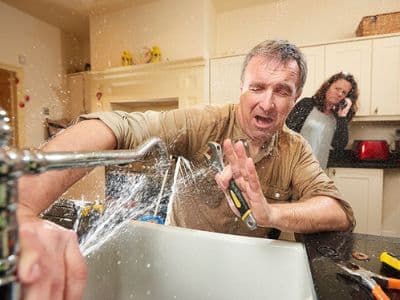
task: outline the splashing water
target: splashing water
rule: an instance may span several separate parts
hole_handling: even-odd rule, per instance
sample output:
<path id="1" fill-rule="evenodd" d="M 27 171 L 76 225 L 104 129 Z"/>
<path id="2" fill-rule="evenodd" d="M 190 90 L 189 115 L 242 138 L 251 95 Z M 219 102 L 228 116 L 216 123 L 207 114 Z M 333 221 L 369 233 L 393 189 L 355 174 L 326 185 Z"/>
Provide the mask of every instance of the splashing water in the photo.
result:
<path id="1" fill-rule="evenodd" d="M 131 199 L 137 199 L 143 192 L 143 186 L 148 185 L 147 178 L 142 175 L 140 176 L 129 178 L 128 183 L 123 186 L 122 196 L 117 199 L 111 201 L 111 202 L 106 208 L 103 215 L 98 219 L 81 241 L 80 248 L 82 254 L 86 256 L 99 247 L 117 232 L 122 227 L 128 222 L 133 219 L 135 219 L 149 211 L 154 207 L 154 202 L 149 199 L 149 205 L 145 205 L 144 203 L 138 203 Z"/>
<path id="2" fill-rule="evenodd" d="M 182 157 L 178 157 L 173 174 L 172 182 L 167 183 L 170 168 L 164 171 L 161 185 L 157 185 L 154 176 L 145 175 L 123 176 L 124 180 L 115 176 L 110 182 L 111 186 L 111 190 L 118 191 L 119 196 L 107 203 L 104 213 L 97 219 L 86 234 L 81 238 L 80 245 L 80 250 L 85 257 L 100 247 L 110 238 L 125 226 L 127 222 L 137 219 L 144 215 L 152 214 L 157 215 L 160 209 L 160 205 L 161 199 L 167 197 L 168 203 L 167 214 L 171 209 L 175 193 L 188 186 L 196 187 L 197 178 L 204 176 L 209 172 L 209 168 L 198 169 L 194 172 L 192 166 L 189 161 Z M 165 188 L 167 184 L 170 188 Z"/>

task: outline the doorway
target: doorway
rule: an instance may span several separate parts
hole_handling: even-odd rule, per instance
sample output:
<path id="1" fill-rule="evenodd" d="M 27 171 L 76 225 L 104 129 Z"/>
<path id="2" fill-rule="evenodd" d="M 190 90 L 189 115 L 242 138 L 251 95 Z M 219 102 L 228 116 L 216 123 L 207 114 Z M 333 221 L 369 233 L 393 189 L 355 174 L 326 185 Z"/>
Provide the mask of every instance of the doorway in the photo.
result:
<path id="1" fill-rule="evenodd" d="M 16 72 L 0 68 L 0 107 L 6 111 L 8 116 L 10 120 L 10 125 L 12 129 L 12 132 L 10 137 L 10 141 L 9 145 L 16 147 L 18 146 L 18 137 L 17 100 L 17 85 L 18 81 Z"/>

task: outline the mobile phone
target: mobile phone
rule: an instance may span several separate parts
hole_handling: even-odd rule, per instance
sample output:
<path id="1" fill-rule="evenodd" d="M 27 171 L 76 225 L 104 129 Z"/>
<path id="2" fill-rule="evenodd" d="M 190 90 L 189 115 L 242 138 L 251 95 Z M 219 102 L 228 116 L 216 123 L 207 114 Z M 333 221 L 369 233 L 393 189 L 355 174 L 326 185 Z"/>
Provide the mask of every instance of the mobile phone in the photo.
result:
<path id="1" fill-rule="evenodd" d="M 338 105 L 340 109 L 342 109 L 346 107 L 347 105 L 347 103 L 345 99 L 344 99 L 338 103 L 340 104 Z"/>

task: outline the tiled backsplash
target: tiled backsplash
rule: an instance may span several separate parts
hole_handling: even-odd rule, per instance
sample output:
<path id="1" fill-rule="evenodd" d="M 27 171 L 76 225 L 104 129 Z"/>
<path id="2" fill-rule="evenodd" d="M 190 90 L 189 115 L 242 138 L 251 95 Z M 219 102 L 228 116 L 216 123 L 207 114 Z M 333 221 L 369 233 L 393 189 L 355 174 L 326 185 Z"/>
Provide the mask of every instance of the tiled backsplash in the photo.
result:
<path id="1" fill-rule="evenodd" d="M 361 140 L 359 139 L 368 140 L 386 140 L 389 144 L 393 144 L 395 136 L 395 130 L 400 128 L 400 121 L 392 122 L 352 122 L 350 126 L 350 131 L 349 142 L 346 148 L 351 148 L 354 140 Z"/>

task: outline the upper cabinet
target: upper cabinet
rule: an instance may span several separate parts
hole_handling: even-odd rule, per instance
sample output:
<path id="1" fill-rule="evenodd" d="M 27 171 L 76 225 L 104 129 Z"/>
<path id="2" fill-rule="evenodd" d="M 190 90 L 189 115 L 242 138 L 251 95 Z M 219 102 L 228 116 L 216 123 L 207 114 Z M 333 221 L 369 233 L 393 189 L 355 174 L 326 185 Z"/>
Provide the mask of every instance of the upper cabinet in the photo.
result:
<path id="1" fill-rule="evenodd" d="M 302 96 L 312 96 L 324 81 L 332 75 L 341 71 L 352 73 L 355 77 L 359 86 L 359 109 L 354 120 L 400 120 L 400 36 L 388 36 L 382 37 L 364 38 L 360 40 L 356 40 L 332 43 L 317 46 L 301 47 L 306 57 L 309 67 L 307 81 Z"/>
<path id="2" fill-rule="evenodd" d="M 348 72 L 354 75 L 358 84 L 360 93 L 359 98 L 359 109 L 357 113 L 358 116 L 365 116 L 370 115 L 371 109 L 370 97 L 371 75 L 371 50 L 372 40 L 364 40 L 362 41 L 349 42 L 326 45 L 325 54 L 325 79 L 339 72 Z"/>
<path id="3" fill-rule="evenodd" d="M 338 72 L 349 72 L 354 75 L 359 86 L 359 109 L 354 120 L 400 120 L 400 35 L 391 35 L 389 36 L 378 36 L 338 42 L 300 47 L 306 57 L 308 65 L 307 79 L 301 97 L 311 97 L 327 78 Z M 224 57 L 210 59 L 210 103 L 216 103 L 237 102 L 240 95 L 240 73 L 244 55 Z"/>
<path id="4" fill-rule="evenodd" d="M 307 78 L 306 82 L 301 95 L 300 99 L 304 97 L 310 97 L 315 94 L 315 93 L 322 83 L 325 77 L 325 46 L 316 46 L 306 47 L 302 48 L 302 53 L 306 56 L 308 69 Z"/>
<path id="5" fill-rule="evenodd" d="M 232 103 L 236 103 L 239 101 L 240 93 L 240 84 L 241 70 L 245 55 L 239 55 L 237 56 L 231 56 L 227 57 L 215 58 L 210 59 L 210 103 L 213 104 Z"/>
<path id="6" fill-rule="evenodd" d="M 389 116 L 393 115 L 400 116 L 400 36 L 396 36 L 379 39 L 372 40 L 372 71 L 371 102 L 371 113 L 374 115 L 385 115 Z"/>

